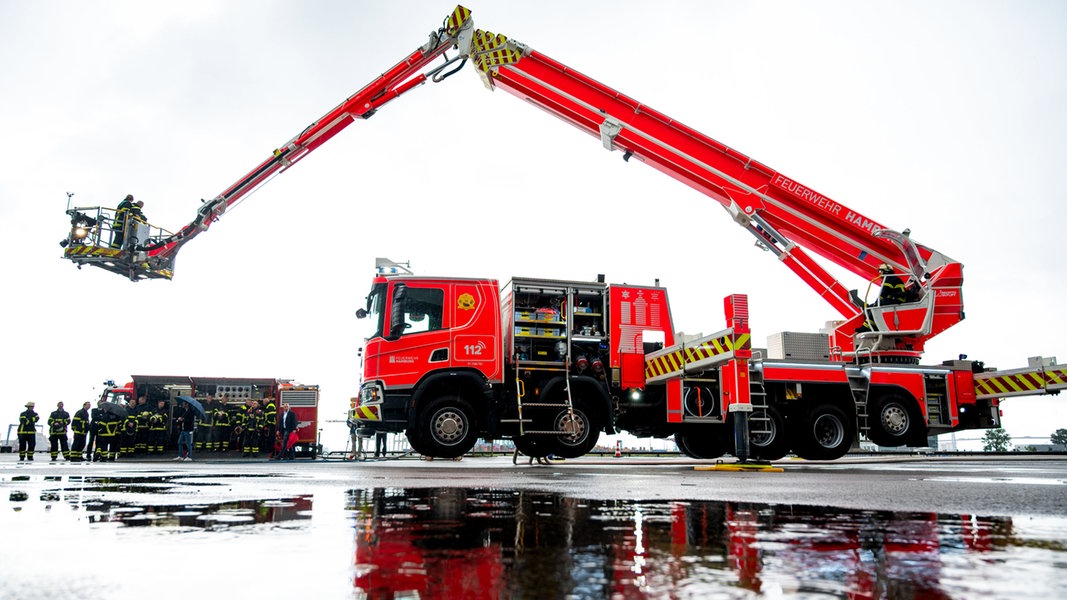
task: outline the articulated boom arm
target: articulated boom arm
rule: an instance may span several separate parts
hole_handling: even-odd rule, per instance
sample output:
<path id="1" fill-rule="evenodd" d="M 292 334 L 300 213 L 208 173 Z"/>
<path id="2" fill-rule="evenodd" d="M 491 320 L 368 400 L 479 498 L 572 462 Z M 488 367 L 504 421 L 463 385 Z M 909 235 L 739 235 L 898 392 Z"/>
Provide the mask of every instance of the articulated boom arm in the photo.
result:
<path id="1" fill-rule="evenodd" d="M 469 10 L 459 5 L 428 42 L 275 151 L 265 161 L 200 208 L 195 219 L 176 233 L 148 234 L 132 245 L 126 236 L 126 248 L 107 247 L 99 242 L 100 212 L 95 220 L 77 208 L 71 210 L 72 234 L 64 244 L 66 257 L 78 264 L 92 264 L 136 278 L 171 277 L 176 250 L 212 224 L 229 207 L 333 137 L 354 120 L 368 118 L 389 101 L 427 81 L 439 81 L 456 72 L 463 63 L 445 72 L 454 61 L 471 59 L 487 88 L 507 90 L 600 139 L 607 150 L 621 150 L 625 160 L 637 159 L 720 202 L 730 216 L 843 315 L 830 340 L 844 357 L 862 353 L 898 353 L 907 358 L 921 353 L 925 340 L 963 319 L 962 265 L 931 249 L 911 242 L 907 229 L 901 234 L 666 116 L 505 36 L 474 29 Z M 892 265 L 916 290 L 909 302 L 893 307 L 871 307 L 853 294 L 809 255 L 810 251 L 867 280 L 876 280 L 880 263 Z M 459 55 L 426 73 L 419 72 L 453 46 Z M 93 244 L 74 234 L 94 223 L 98 224 Z"/>
<path id="2" fill-rule="evenodd" d="M 388 102 L 417 87 L 429 79 L 438 82 L 456 72 L 466 60 L 462 55 L 452 58 L 425 73 L 420 71 L 448 50 L 466 42 L 473 28 L 469 10 L 458 5 L 438 30 L 430 34 L 429 41 L 277 149 L 264 161 L 217 196 L 200 207 L 194 220 L 175 233 L 158 235 L 135 247 L 110 248 L 103 244 L 76 243 L 72 236 L 65 245 L 65 256 L 78 264 L 90 264 L 127 275 L 132 280 L 147 278 L 172 278 L 174 258 L 179 248 L 201 232 L 205 231 L 230 207 L 242 200 L 275 175 L 287 169 L 336 135 L 356 119 L 367 119 Z M 69 209 L 73 226 L 88 213 L 88 209 Z M 444 70 L 458 60 L 463 60 L 452 71 Z"/>
<path id="3" fill-rule="evenodd" d="M 921 351 L 924 340 L 962 320 L 962 265 L 933 250 L 912 242 L 907 234 L 889 230 L 881 224 L 676 121 L 514 40 L 477 30 L 470 49 L 459 48 L 470 55 L 487 88 L 502 89 L 528 101 L 601 140 L 606 150 L 622 150 L 624 160 L 637 159 L 715 199 L 745 228 L 844 317 L 832 342 L 847 354 L 854 350 L 853 331 L 872 316 L 868 308 L 804 250 L 814 253 L 869 281 L 878 277 L 880 264 L 887 263 L 918 289 L 915 314 L 904 314 L 903 308 L 882 319 L 893 331 L 862 334 L 866 351 L 894 349 Z"/>
<path id="4" fill-rule="evenodd" d="M 176 252 L 177 248 L 201 231 L 205 231 L 225 210 L 245 197 L 276 174 L 287 169 L 336 135 L 356 119 L 367 119 L 388 102 L 425 82 L 429 75 L 439 81 L 449 74 L 440 75 L 451 60 L 424 74 L 421 70 L 457 44 L 460 33 L 471 29 L 470 11 L 458 6 L 440 29 L 430 35 L 429 41 L 279 148 L 273 151 L 271 156 L 219 195 L 201 207 L 195 220 L 184 227 L 175 235 L 148 249 L 149 256 L 167 256 Z"/>

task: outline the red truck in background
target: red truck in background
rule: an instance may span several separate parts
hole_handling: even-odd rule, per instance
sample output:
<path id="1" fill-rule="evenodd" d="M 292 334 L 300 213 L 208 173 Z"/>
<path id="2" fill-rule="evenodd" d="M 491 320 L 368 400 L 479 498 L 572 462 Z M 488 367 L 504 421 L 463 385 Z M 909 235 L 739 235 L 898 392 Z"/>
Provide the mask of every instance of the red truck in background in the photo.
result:
<path id="1" fill-rule="evenodd" d="M 133 375 L 130 381 L 122 385 L 106 382 L 100 399 L 130 406 L 141 396 L 146 396 L 146 405 L 155 408 L 160 400 L 166 402 L 168 412 L 172 417 L 178 396 L 205 397 L 210 395 L 230 406 L 243 406 L 248 400 L 262 400 L 269 397 L 274 398 L 280 416 L 282 403 L 288 403 L 298 418 L 298 440 L 296 448 L 297 455 L 315 457 L 321 452 L 318 437 L 318 419 L 319 387 L 315 385 L 304 385 L 281 379 L 265 378 L 201 377 L 187 376 Z M 168 440 L 174 431 L 168 430 Z"/>

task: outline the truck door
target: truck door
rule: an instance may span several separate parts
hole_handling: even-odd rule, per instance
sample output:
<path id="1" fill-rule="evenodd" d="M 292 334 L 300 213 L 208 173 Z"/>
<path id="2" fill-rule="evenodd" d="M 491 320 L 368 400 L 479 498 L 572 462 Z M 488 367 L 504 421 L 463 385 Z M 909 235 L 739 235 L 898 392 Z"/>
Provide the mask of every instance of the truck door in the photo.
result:
<path id="1" fill-rule="evenodd" d="M 383 336 L 376 340 L 376 353 L 368 346 L 368 358 L 373 356 L 377 362 L 377 377 L 387 382 L 390 387 L 412 387 L 426 370 L 442 362 L 447 366 L 450 338 L 449 331 L 451 314 L 444 309 L 450 286 L 434 282 L 412 281 L 399 281 L 391 284 L 388 306 L 385 316 Z"/>

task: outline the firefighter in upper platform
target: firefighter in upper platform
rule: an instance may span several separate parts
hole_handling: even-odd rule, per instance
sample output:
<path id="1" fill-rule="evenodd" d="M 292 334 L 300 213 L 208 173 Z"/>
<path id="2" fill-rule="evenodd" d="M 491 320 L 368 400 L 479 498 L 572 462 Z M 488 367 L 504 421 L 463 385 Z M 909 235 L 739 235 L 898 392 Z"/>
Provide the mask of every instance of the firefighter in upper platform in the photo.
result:
<path id="1" fill-rule="evenodd" d="M 31 401 L 25 404 L 26 410 L 20 414 L 17 433 L 19 444 L 19 461 L 27 460 L 32 462 L 36 443 L 36 427 L 39 417 L 34 410 L 35 403 Z"/>
<path id="2" fill-rule="evenodd" d="M 908 298 L 907 290 L 904 282 L 895 272 L 892 266 L 884 263 L 879 266 L 879 272 L 882 282 L 878 303 L 881 306 L 899 304 L 907 302 Z"/>
<path id="3" fill-rule="evenodd" d="M 63 402 L 58 402 L 56 410 L 51 413 L 47 421 L 49 431 L 50 453 L 51 461 L 56 461 L 61 450 L 64 458 L 69 461 L 71 458 L 68 442 L 67 433 L 71 420 L 69 413 L 65 411 Z"/>
<path id="4" fill-rule="evenodd" d="M 129 194 L 120 202 L 116 209 L 112 227 L 113 232 L 111 246 L 113 248 L 122 248 L 125 237 L 125 230 L 129 214 L 134 205 L 134 198 L 132 194 Z"/>

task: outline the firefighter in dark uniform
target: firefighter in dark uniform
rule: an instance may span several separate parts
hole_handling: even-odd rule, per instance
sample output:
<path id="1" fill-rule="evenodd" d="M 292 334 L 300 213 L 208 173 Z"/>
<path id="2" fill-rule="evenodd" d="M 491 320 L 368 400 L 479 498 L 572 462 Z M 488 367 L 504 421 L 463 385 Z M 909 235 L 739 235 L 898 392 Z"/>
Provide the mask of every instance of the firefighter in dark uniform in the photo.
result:
<path id="1" fill-rule="evenodd" d="M 264 420 L 261 439 L 260 452 L 267 450 L 274 442 L 277 425 L 277 410 L 276 405 L 272 397 L 265 398 L 265 406 L 263 410 L 263 418 Z"/>
<path id="2" fill-rule="evenodd" d="M 90 461 L 97 461 L 101 460 L 101 455 L 97 441 L 101 427 L 101 421 L 102 411 L 100 407 L 102 400 L 98 400 L 98 406 L 91 409 L 90 415 L 91 419 L 89 430 L 88 440 L 86 448 L 86 459 Z"/>
<path id="3" fill-rule="evenodd" d="M 248 456 L 258 454 L 259 448 L 259 438 L 261 433 L 262 423 L 262 410 L 258 408 L 258 401 L 252 401 L 251 405 L 245 417 L 244 432 L 242 442 L 242 456 Z"/>
<path id="4" fill-rule="evenodd" d="M 36 443 L 36 424 L 40 418 L 34 411 L 35 403 L 31 401 L 26 403 L 24 412 L 20 413 L 17 435 L 19 444 L 19 461 L 27 460 L 32 462 Z"/>
<path id="5" fill-rule="evenodd" d="M 135 451 L 137 428 L 137 416 L 132 409 L 125 418 L 120 421 L 121 433 L 119 438 L 120 450 L 121 456 L 127 457 L 133 455 Z"/>
<path id="6" fill-rule="evenodd" d="M 146 397 L 142 395 L 138 399 L 136 409 L 136 434 L 134 450 L 135 454 L 142 454 L 147 453 L 148 449 L 149 419 L 153 411 L 148 405 Z"/>
<path id="7" fill-rule="evenodd" d="M 65 411 L 63 402 L 58 402 L 56 410 L 51 413 L 47 421 L 49 431 L 50 453 L 51 461 L 56 461 L 61 450 L 64 457 L 68 462 L 71 458 L 68 444 L 67 431 L 71 421 L 69 413 Z"/>
<path id="8" fill-rule="evenodd" d="M 247 456 L 259 453 L 259 430 L 262 425 L 262 415 L 264 411 L 259 410 L 259 402 L 252 400 L 249 410 L 244 413 L 244 432 L 241 438 L 241 456 Z"/>
<path id="9" fill-rule="evenodd" d="M 128 194 L 117 206 L 112 226 L 113 233 L 111 247 L 114 248 L 122 248 L 125 237 L 125 231 L 130 211 L 134 205 L 134 197 Z"/>
<path id="10" fill-rule="evenodd" d="M 78 462 L 83 461 L 83 452 L 86 446 L 86 438 L 89 428 L 89 414 L 90 402 L 85 402 L 80 410 L 76 411 L 72 420 L 71 425 L 73 436 L 73 441 L 71 446 L 70 455 L 71 460 Z"/>
<path id="11" fill-rule="evenodd" d="M 149 414 L 148 419 L 148 429 L 147 450 L 149 454 L 162 454 L 164 451 L 168 418 L 166 401 L 160 400 L 157 409 Z"/>
<path id="12" fill-rule="evenodd" d="M 123 423 L 123 419 L 112 412 L 100 409 L 99 416 L 99 424 L 96 443 L 99 451 L 99 461 L 114 462 L 119 455 L 119 435 Z"/>
<path id="13" fill-rule="evenodd" d="M 884 263 L 879 266 L 879 272 L 882 279 L 882 284 L 879 296 L 878 304 L 881 306 L 899 304 L 903 303 L 907 301 L 907 291 L 903 280 L 895 274 L 893 267 Z"/>
<path id="14" fill-rule="evenodd" d="M 232 423 L 231 448 L 239 451 L 243 445 L 243 438 L 245 423 L 247 419 L 248 406 L 238 406 L 232 413 Z"/>
<path id="15" fill-rule="evenodd" d="M 201 419 L 194 434 L 194 446 L 197 453 L 209 449 L 213 424 L 214 408 L 214 402 L 213 397 L 209 395 L 206 401 L 202 403 L 205 414 Z"/>
<path id="16" fill-rule="evenodd" d="M 231 428 L 230 415 L 224 402 L 219 402 L 215 410 L 212 435 L 213 450 L 216 452 L 226 452 L 229 448 L 229 440 L 231 433 Z"/>

